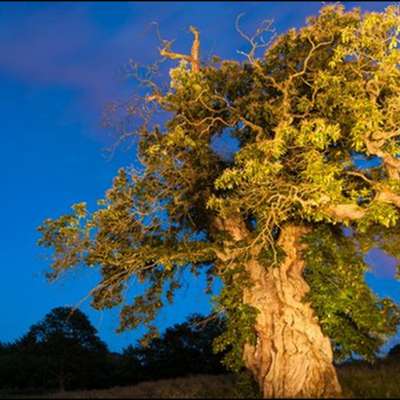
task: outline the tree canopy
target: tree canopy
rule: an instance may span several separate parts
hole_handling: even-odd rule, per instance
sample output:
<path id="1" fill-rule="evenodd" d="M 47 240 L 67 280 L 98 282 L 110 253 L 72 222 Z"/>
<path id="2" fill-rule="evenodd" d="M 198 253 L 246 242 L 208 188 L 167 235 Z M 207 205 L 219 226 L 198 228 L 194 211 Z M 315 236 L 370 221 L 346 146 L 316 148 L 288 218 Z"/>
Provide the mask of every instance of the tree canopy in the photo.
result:
<path id="1" fill-rule="evenodd" d="M 78 346 L 84 350 L 89 351 L 102 351 L 106 349 L 106 345 L 101 341 L 97 335 L 97 331 L 90 322 L 88 318 L 83 312 L 78 309 L 73 309 L 70 307 L 56 307 L 47 314 L 42 321 L 32 326 L 27 334 L 22 338 L 22 342 L 30 342 L 40 344 L 54 342 L 60 350 L 67 342 Z M 55 342 L 63 341 L 63 346 Z"/>
<path id="2" fill-rule="evenodd" d="M 131 345 L 124 349 L 122 356 L 123 364 L 129 364 L 136 365 L 136 374 L 140 377 L 153 380 L 160 379 L 180 377 L 188 375 L 201 374 L 220 374 L 226 372 L 221 363 L 222 355 L 213 353 L 212 348 L 213 340 L 223 332 L 224 325 L 224 321 L 214 316 L 209 316 L 206 320 L 204 316 L 196 314 L 191 316 L 184 323 L 176 324 L 168 329 L 159 337 L 152 339 L 147 346 L 137 346 L 135 347 Z M 129 376 L 127 382 L 128 384 L 132 382 L 134 376 Z M 129 372 L 129 367 L 124 369 Z"/>
<path id="3" fill-rule="evenodd" d="M 62 390 L 72 387 L 88 388 L 94 385 L 99 385 L 100 377 L 106 374 L 108 350 L 106 344 L 97 336 L 97 332 L 90 322 L 85 314 L 78 309 L 75 310 L 69 307 L 56 307 L 47 314 L 39 323 L 32 325 L 28 332 L 12 346 L 19 358 L 17 362 L 22 364 L 19 369 L 24 379 L 30 380 L 33 386 L 52 387 L 58 387 Z"/>
<path id="4" fill-rule="evenodd" d="M 49 276 L 53 280 L 64 271 L 81 264 L 100 269 L 101 281 L 93 291 L 93 306 L 98 309 L 122 305 L 120 330 L 131 329 L 146 323 L 152 336 L 156 333 L 152 321 L 164 302 L 163 292 L 171 302 L 184 267 L 196 272 L 205 269 L 210 279 L 220 277 L 224 284 L 216 309 L 227 316 L 226 332 L 214 343 L 216 350 L 231 349 L 225 361 L 234 368 L 240 368 L 244 344 L 256 340 L 254 327 L 257 311 L 243 300 L 243 289 L 252 284 L 244 266 L 249 258 L 257 259 L 266 269 L 279 268 L 286 254 L 278 241 L 283 227 L 292 224 L 302 226 L 305 264 L 304 276 L 311 290 L 307 294 L 324 334 L 329 335 L 338 359 L 354 352 L 371 359 L 386 338 L 395 333 L 399 318 L 399 308 L 391 299 L 379 299 L 364 282 L 367 266 L 362 256 L 372 247 L 380 247 L 395 257 L 400 256 L 400 158 L 400 97 L 400 50 L 398 46 L 400 31 L 399 7 L 390 6 L 383 12 L 362 13 L 358 8 L 346 12 L 343 5 L 327 5 L 301 29 L 292 29 L 266 43 L 261 36 L 271 31 L 271 23 L 265 22 L 253 36 L 240 31 L 249 42 L 250 49 L 244 62 L 215 59 L 195 65 L 196 57 L 172 52 L 170 42 L 164 42 L 163 57 L 180 59 L 178 66 L 170 69 L 169 87 L 164 89 L 148 78 L 139 80 L 150 90 L 142 100 L 127 107 L 128 117 L 143 119 L 132 131 L 121 134 L 135 141 L 138 163 L 133 167 L 121 169 L 95 211 L 89 213 L 85 203 L 74 204 L 72 213 L 46 220 L 40 228 L 42 246 L 52 247 L 54 258 Z M 232 157 L 221 156 L 212 144 L 220 136 L 237 141 L 239 148 Z M 131 303 L 124 297 L 130 278 L 146 283 L 147 290 Z M 157 112 L 164 112 L 168 120 L 159 126 L 149 117 Z M 369 162 L 364 166 L 357 163 L 357 157 Z M 198 42 L 198 31 L 192 29 Z"/>

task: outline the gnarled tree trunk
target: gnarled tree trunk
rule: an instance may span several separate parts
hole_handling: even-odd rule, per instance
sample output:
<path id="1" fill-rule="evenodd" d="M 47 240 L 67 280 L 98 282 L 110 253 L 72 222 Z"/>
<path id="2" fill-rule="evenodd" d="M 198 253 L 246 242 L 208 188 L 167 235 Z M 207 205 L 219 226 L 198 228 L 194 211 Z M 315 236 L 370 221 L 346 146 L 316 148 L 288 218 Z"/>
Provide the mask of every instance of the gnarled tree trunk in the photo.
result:
<path id="1" fill-rule="evenodd" d="M 318 321 L 310 305 L 301 301 L 309 288 L 303 277 L 304 263 L 301 256 L 301 245 L 298 240 L 305 232 L 304 228 L 288 225 L 282 229 L 279 242 L 286 254 L 284 261 L 278 266 L 271 268 L 266 268 L 254 259 L 248 262 L 247 267 L 253 285 L 244 291 L 244 302 L 254 307 L 259 311 L 256 322 L 257 342 L 255 346 L 247 344 L 244 350 L 244 363 L 252 371 L 262 390 L 264 397 L 269 398 L 292 397 L 334 397 L 340 395 L 341 390 L 333 363 L 333 356 L 330 341 L 322 332 Z"/>

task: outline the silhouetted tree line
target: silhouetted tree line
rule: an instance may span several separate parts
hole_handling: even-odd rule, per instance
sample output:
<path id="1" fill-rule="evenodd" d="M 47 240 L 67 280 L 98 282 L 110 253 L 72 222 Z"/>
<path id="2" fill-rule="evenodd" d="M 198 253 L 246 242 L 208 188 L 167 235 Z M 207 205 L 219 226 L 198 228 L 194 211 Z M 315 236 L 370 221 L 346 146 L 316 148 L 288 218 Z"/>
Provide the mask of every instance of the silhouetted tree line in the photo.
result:
<path id="1" fill-rule="evenodd" d="M 226 372 L 220 361 L 223 355 L 212 353 L 212 340 L 224 330 L 224 321 L 217 318 L 205 318 L 198 315 L 191 316 L 186 322 L 167 329 L 161 337 L 152 339 L 146 347 L 140 345 L 127 347 L 120 353 L 113 353 L 109 351 L 106 344 L 98 337 L 96 329 L 92 326 L 86 315 L 79 310 L 74 311 L 66 306 L 53 309 L 41 322 L 32 326 L 24 336 L 13 343 L 0 343 L 0 390 L 64 390 L 102 388 L 135 384 L 142 381 L 176 377 L 192 374 L 218 374 Z"/>

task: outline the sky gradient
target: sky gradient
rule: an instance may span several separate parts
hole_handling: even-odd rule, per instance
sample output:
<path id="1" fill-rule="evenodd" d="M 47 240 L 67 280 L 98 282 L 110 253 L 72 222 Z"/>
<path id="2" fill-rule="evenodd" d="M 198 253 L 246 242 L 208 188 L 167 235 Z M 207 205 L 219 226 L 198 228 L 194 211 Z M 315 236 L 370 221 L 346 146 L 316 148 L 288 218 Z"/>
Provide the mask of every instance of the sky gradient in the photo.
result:
<path id="1" fill-rule="evenodd" d="M 0 236 L 2 259 L 0 341 L 11 341 L 21 336 L 53 307 L 79 304 L 97 281 L 96 272 L 80 269 L 50 286 L 43 275 L 49 265 L 44 250 L 36 246 L 39 235 L 36 229 L 45 218 L 58 216 L 68 211 L 72 203 L 86 200 L 91 210 L 110 184 L 118 168 L 131 163 L 133 158 L 132 150 L 118 150 L 112 159 L 107 158 L 103 150 L 115 140 L 113 133 L 101 127 L 101 114 L 108 101 L 121 100 L 134 93 L 135 85 L 121 71 L 130 59 L 145 65 L 158 59 L 159 42 L 153 22 L 157 22 L 163 39 L 176 39 L 173 48 L 184 53 L 190 48 L 192 37 L 188 30 L 190 24 L 200 29 L 203 59 L 213 54 L 230 59 L 242 59 L 236 50 L 246 50 L 246 44 L 235 30 L 235 17 L 244 11 L 243 29 L 253 29 L 262 19 L 274 19 L 274 25 L 279 33 L 304 24 L 306 17 L 317 13 L 323 3 L 317 2 L 235 2 L 69 2 L 4 2 L 0 3 L 0 116 L 2 124 L 0 169 L 4 171 L 0 198 L 2 225 Z M 207 313 L 211 310 L 209 298 L 203 294 L 205 279 L 193 279 L 188 274 L 174 306 L 164 309 L 157 320 L 161 329 L 183 320 L 193 312 Z M 81 306 L 112 351 L 118 351 L 129 344 L 134 344 L 142 330 L 117 335 L 114 331 L 118 324 L 118 310 L 100 312 L 91 309 L 87 299 Z M 366 278 L 377 294 L 390 296 L 400 302 L 400 284 L 393 279 L 396 262 L 375 249 L 367 258 L 372 267 Z M 346 9 L 358 6 L 365 10 L 382 11 L 390 2 L 346 2 Z"/>

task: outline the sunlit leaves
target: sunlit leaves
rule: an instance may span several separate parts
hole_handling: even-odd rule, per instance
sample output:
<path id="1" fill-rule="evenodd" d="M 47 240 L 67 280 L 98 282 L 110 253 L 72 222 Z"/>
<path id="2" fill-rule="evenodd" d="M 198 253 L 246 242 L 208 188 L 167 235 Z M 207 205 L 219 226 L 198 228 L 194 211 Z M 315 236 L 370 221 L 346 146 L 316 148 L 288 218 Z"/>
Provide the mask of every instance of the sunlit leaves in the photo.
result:
<path id="1" fill-rule="evenodd" d="M 366 231 L 371 224 L 377 223 L 382 225 L 387 228 L 395 226 L 397 224 L 399 217 L 398 211 L 393 205 L 386 203 L 381 202 L 373 201 L 370 205 L 366 214 L 365 217 L 360 220 L 358 227 L 362 233 Z"/>
<path id="2" fill-rule="evenodd" d="M 390 299 L 379 299 L 366 284 L 364 277 L 367 267 L 362 258 L 362 254 L 357 251 L 357 243 L 353 237 L 345 237 L 341 231 L 336 228 L 320 227 L 304 239 L 308 245 L 305 255 L 306 264 L 305 277 L 311 288 L 308 297 L 312 302 L 324 331 L 332 340 L 337 359 L 343 359 L 349 356 L 354 352 L 372 361 L 373 357 L 387 337 L 395 333 L 397 325 L 400 321 L 400 311 Z"/>
<path id="3" fill-rule="evenodd" d="M 310 144 L 314 146 L 318 149 L 323 150 L 331 144 L 336 142 L 340 138 L 341 134 L 340 128 L 338 124 L 331 125 L 321 118 L 314 119 L 306 119 L 301 123 L 298 135 L 296 138 L 296 143 L 300 146 L 304 146 Z"/>

